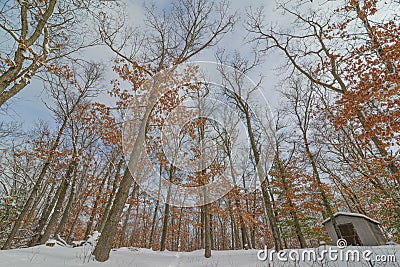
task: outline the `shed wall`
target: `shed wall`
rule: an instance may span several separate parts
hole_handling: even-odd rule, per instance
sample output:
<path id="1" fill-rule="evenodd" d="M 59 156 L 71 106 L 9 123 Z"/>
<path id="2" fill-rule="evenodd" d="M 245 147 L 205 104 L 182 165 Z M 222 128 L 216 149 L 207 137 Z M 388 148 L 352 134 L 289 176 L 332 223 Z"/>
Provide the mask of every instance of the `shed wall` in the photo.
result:
<path id="1" fill-rule="evenodd" d="M 343 215 L 339 215 L 335 218 L 338 224 L 353 223 L 355 230 L 359 237 L 361 242 L 363 246 L 368 246 L 385 245 L 385 239 L 378 225 L 372 222 L 361 217 L 347 216 Z M 333 222 L 329 221 L 325 223 L 325 225 L 328 233 L 331 239 L 335 246 L 338 239 L 332 223 Z"/>

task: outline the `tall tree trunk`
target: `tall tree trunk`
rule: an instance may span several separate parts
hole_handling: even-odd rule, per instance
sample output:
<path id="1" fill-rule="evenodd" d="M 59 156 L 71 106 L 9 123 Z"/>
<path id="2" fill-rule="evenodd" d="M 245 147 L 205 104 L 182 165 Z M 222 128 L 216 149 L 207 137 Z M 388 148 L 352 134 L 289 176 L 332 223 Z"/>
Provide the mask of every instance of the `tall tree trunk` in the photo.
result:
<path id="1" fill-rule="evenodd" d="M 122 231 L 121 232 L 121 236 L 119 244 L 119 248 L 120 247 L 124 246 L 126 231 L 128 224 L 130 216 L 131 211 L 133 206 L 135 205 L 131 204 L 130 204 L 127 211 L 125 219 L 123 223 Z"/>
<path id="2" fill-rule="evenodd" d="M 253 203 L 252 212 L 253 224 L 251 228 L 251 236 L 252 248 L 255 249 L 256 247 L 256 242 L 255 238 L 256 228 L 257 224 L 253 223 L 256 221 L 256 192 L 254 192 L 253 195 Z"/>
<path id="3" fill-rule="evenodd" d="M 296 205 L 295 205 L 290 197 L 286 197 L 289 204 L 290 210 L 290 214 L 292 218 L 295 228 L 296 236 L 299 242 L 301 248 L 305 248 L 307 246 L 300 224 L 299 217 L 297 211 L 298 209 Z M 283 185 L 283 189 L 287 192 L 290 192 L 290 190 L 285 172 L 286 168 L 280 158 L 279 151 L 277 148 L 276 156 L 277 168 Z"/>
<path id="4" fill-rule="evenodd" d="M 97 229 L 100 233 L 103 232 L 104 226 L 106 225 L 109 214 L 118 188 L 118 183 L 123 162 L 123 159 L 121 159 L 118 164 L 116 169 L 115 176 L 112 186 L 112 190 L 108 199 L 104 212 L 103 216 L 100 218 L 100 222 L 98 224 Z M 128 168 L 126 168 L 124 174 L 125 176 L 127 171 L 129 172 Z"/>
<path id="5" fill-rule="evenodd" d="M 276 218 L 274 213 L 273 208 L 268 190 L 266 180 L 267 182 L 267 177 L 266 173 L 261 165 L 260 156 L 254 135 L 247 103 L 243 103 L 244 107 L 245 107 L 244 111 L 246 119 L 246 123 L 248 134 L 250 139 L 251 149 L 253 153 L 254 158 L 258 175 L 260 179 L 264 179 L 261 185 L 262 194 L 265 206 L 265 208 L 269 223 L 273 236 L 275 244 L 275 250 L 279 252 L 282 248 L 281 237 Z"/>
<path id="6" fill-rule="evenodd" d="M 210 204 L 206 204 L 203 208 L 204 208 L 204 235 L 205 241 L 204 239 L 205 247 L 205 256 L 206 258 L 210 258 L 211 256 L 211 230 L 210 215 L 209 210 Z"/>
<path id="7" fill-rule="evenodd" d="M 238 213 L 240 226 L 241 231 L 242 243 L 242 248 L 247 250 L 249 247 L 249 240 L 246 227 L 241 211 L 240 203 L 238 199 L 235 199 L 235 202 Z"/>
<path id="8" fill-rule="evenodd" d="M 13 227 L 6 241 L 2 247 L 1 250 L 9 249 L 15 236 L 17 232 L 20 228 L 26 216 L 29 211 L 39 189 L 44 179 L 48 169 L 49 168 L 55 154 L 51 152 L 47 159 L 45 164 L 43 166 L 40 174 L 22 210 L 13 226 Z M 56 138 L 51 148 L 52 152 L 56 150 L 58 147 L 63 133 L 67 124 L 68 118 L 69 117 L 65 117 L 61 126 L 59 130 Z"/>
<path id="9" fill-rule="evenodd" d="M 300 248 L 304 248 L 308 246 L 307 245 L 302 231 L 301 228 L 297 213 L 292 211 L 290 212 L 293 219 L 294 224 L 296 232 L 296 235 L 298 239 L 300 246 Z M 289 203 L 293 206 L 292 202 Z"/>
<path id="10" fill-rule="evenodd" d="M 51 234 L 54 234 L 54 229 L 58 221 L 60 215 L 62 211 L 62 207 L 64 202 L 68 187 L 72 174 L 75 170 L 77 165 L 77 162 L 75 158 L 74 159 L 70 164 L 67 171 L 66 175 L 61 185 L 60 184 L 61 190 L 61 191 L 52 215 L 44 233 L 41 237 L 39 241 L 40 244 L 44 244 L 49 238 Z"/>
<path id="11" fill-rule="evenodd" d="M 100 236 L 99 240 L 93 254 L 98 261 L 103 262 L 109 258 L 109 254 L 112 248 L 116 233 L 118 224 L 121 218 L 121 214 L 125 205 L 126 201 L 128 197 L 131 186 L 133 184 L 134 180 L 127 166 L 124 172 L 123 178 L 121 182 L 108 217 Z"/>
<path id="12" fill-rule="evenodd" d="M 213 216 L 211 213 L 209 214 L 210 220 L 209 218 L 210 222 L 210 236 L 211 250 L 215 250 L 215 242 L 213 230 L 214 228 L 213 224 L 214 224 L 213 220 Z"/>
<path id="13" fill-rule="evenodd" d="M 158 193 L 157 197 L 158 196 L 155 206 L 152 222 L 151 227 L 149 242 L 149 248 L 152 248 L 153 245 L 154 233 L 156 226 L 157 223 L 156 223 L 158 212 L 159 206 L 159 202 L 161 191 L 162 173 L 163 168 L 163 164 L 161 163 L 160 162 L 159 177 Z"/>
<path id="14" fill-rule="evenodd" d="M 235 217 L 233 213 L 232 208 L 233 207 L 229 198 L 228 199 L 228 205 L 229 213 L 231 224 L 232 243 L 232 249 L 235 250 L 238 248 L 243 247 L 240 245 L 240 241 L 239 232 Z"/>
<path id="15" fill-rule="evenodd" d="M 129 169 L 128 166 L 133 170 L 135 170 L 139 161 L 145 139 L 146 130 L 148 127 L 149 118 L 153 108 L 153 104 L 156 103 L 158 91 L 154 88 L 150 93 L 150 94 L 144 115 L 140 125 L 137 137 L 135 140 L 129 162 L 123 177 L 113 205 L 109 217 L 103 231 L 104 233 L 100 237 L 93 254 L 98 261 L 103 262 L 109 258 L 109 254 L 111 250 L 113 241 L 115 237 L 118 223 L 124 206 L 129 194 L 129 190 L 134 181 Z M 156 77 L 154 81 L 158 81 Z"/>
<path id="16" fill-rule="evenodd" d="M 238 109 L 242 112 L 245 117 L 247 134 L 248 134 L 252 153 L 254 158 L 256 170 L 259 178 L 262 181 L 261 186 L 262 194 L 264 202 L 266 216 L 268 217 L 268 222 L 272 232 L 274 240 L 276 252 L 282 250 L 282 242 L 277 220 L 275 216 L 273 206 L 271 202 L 269 191 L 266 183 L 267 179 L 267 175 L 265 170 L 263 169 L 259 150 L 258 145 L 255 138 L 252 126 L 252 120 L 251 120 L 249 104 L 242 98 L 240 90 L 239 92 L 227 92 L 227 97 L 234 99 L 236 105 Z"/>
<path id="17" fill-rule="evenodd" d="M 62 187 L 60 186 L 59 186 L 53 198 L 49 204 L 44 209 L 36 229 L 36 232 L 32 237 L 28 245 L 29 247 L 37 245 L 49 218 L 53 209 L 55 206 L 61 192 Z"/>
<path id="18" fill-rule="evenodd" d="M 228 200 L 228 208 L 230 220 L 231 236 L 231 249 L 234 250 L 236 249 L 236 245 L 235 238 L 236 233 L 234 223 L 234 217 L 230 206 L 231 206 L 229 199 Z"/>
<path id="19" fill-rule="evenodd" d="M 310 160 L 313 172 L 313 176 L 317 184 L 318 189 L 321 195 L 323 204 L 325 208 L 326 215 L 323 217 L 325 218 L 329 217 L 330 218 L 334 228 L 336 234 L 339 239 L 343 237 L 338 226 L 338 224 L 334 215 L 334 211 L 324 190 L 322 182 L 320 178 L 319 172 L 315 158 L 310 148 L 306 129 L 302 126 L 300 117 L 296 109 L 296 113 L 298 118 L 299 125 L 302 132 L 303 142 L 304 142 L 307 158 Z"/>
<path id="20" fill-rule="evenodd" d="M 181 233 L 182 223 L 183 209 L 181 206 L 179 213 L 178 225 L 177 238 L 176 251 L 181 251 Z"/>
<path id="21" fill-rule="evenodd" d="M 203 193 L 203 199 L 206 204 L 202 206 L 203 215 L 204 223 L 203 227 L 204 231 L 204 238 L 205 258 L 211 258 L 212 243 L 212 239 L 211 234 L 212 236 L 211 225 L 210 208 L 208 192 L 204 186 Z M 204 147 L 205 149 L 205 125 L 204 121 L 200 123 L 198 128 L 199 138 L 198 143 L 200 147 L 200 156 L 205 154 Z M 208 184 L 209 180 L 207 177 L 207 168 L 206 164 L 201 157 L 200 164 L 201 175 L 199 180 L 199 184 L 203 186 Z M 199 117 L 202 116 L 203 109 L 201 99 L 198 104 L 199 112 L 200 110 Z M 198 93 L 198 99 L 200 99 L 199 91 Z"/>
<path id="22" fill-rule="evenodd" d="M 166 242 L 168 231 L 168 222 L 169 218 L 170 206 L 168 203 L 165 203 L 164 213 L 163 220 L 163 224 L 161 238 L 160 247 L 160 251 L 164 251 L 166 247 Z"/>
<path id="23" fill-rule="evenodd" d="M 110 162 L 109 166 L 105 175 L 103 179 L 97 192 L 96 198 L 94 202 L 90 217 L 89 218 L 85 232 L 84 236 L 85 240 L 91 234 L 92 230 L 92 228 L 97 211 L 98 212 L 97 208 L 103 193 L 103 189 L 108 178 L 109 179 L 110 178 L 110 174 L 112 170 L 113 166 L 113 164 L 114 163 Z"/>
<path id="24" fill-rule="evenodd" d="M 55 236 L 56 237 L 63 229 L 67 223 L 69 218 L 71 209 L 73 204 L 75 201 L 75 191 L 77 175 L 76 168 L 75 166 L 75 170 L 71 186 L 70 193 L 67 204 L 64 210 L 63 215 L 59 224 L 54 234 Z"/>
<path id="25" fill-rule="evenodd" d="M 204 206 L 201 206 L 200 209 L 200 230 L 199 228 L 200 234 L 200 245 L 203 250 L 205 248 L 204 229 L 204 224 L 205 226 L 204 217 Z"/>
<path id="26" fill-rule="evenodd" d="M 156 222 L 158 213 L 159 205 L 159 200 L 157 200 L 155 206 L 154 212 L 152 220 L 151 228 L 149 240 L 149 245 L 147 246 L 151 249 L 153 245 L 154 233 L 156 226 Z"/>
<path id="27" fill-rule="evenodd" d="M 171 191 L 171 186 L 169 186 L 167 196 L 167 200 L 165 204 L 163 220 L 163 224 L 162 233 L 161 237 L 160 250 L 163 251 L 166 249 L 166 243 L 168 232 L 168 226 L 170 209 L 170 205 L 169 203 Z M 170 165 L 169 176 L 169 182 L 172 183 L 174 179 L 173 177 L 174 175 L 174 167 L 171 163 Z"/>
<path id="28" fill-rule="evenodd" d="M 273 236 L 275 244 L 275 250 L 278 251 L 282 249 L 283 248 L 282 243 L 282 241 L 279 229 L 275 215 L 273 209 L 268 191 L 265 180 L 263 180 L 265 181 L 261 184 L 262 194 L 265 206 L 266 213 L 268 220 Z"/>
<path id="29" fill-rule="evenodd" d="M 52 186 L 52 190 L 48 191 L 48 183 L 47 185 L 46 183 L 41 186 L 42 190 L 41 190 L 37 193 L 37 197 L 36 197 L 34 202 L 33 202 L 31 207 L 34 207 L 26 214 L 26 218 L 33 218 L 37 216 L 39 216 L 40 206 L 41 206 L 41 202 L 45 202 L 44 198 L 48 195 L 50 195 L 51 198 L 51 193 L 47 193 L 50 192 L 54 192 L 55 183 L 52 183 L 51 188 Z"/>

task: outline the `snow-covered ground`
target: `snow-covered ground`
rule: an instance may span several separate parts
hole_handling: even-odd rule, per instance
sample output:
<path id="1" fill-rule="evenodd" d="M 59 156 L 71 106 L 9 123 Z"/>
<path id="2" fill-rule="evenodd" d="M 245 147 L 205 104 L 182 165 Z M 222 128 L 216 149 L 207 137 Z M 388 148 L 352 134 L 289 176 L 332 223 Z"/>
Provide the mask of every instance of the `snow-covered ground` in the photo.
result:
<path id="1" fill-rule="evenodd" d="M 222 251 L 213 251 L 212 257 L 208 259 L 204 258 L 203 251 L 185 252 L 162 252 L 139 248 L 122 248 L 111 252 L 110 259 L 104 263 L 95 262 L 89 255 L 90 248 L 86 247 L 68 248 L 60 246 L 48 247 L 43 245 L 29 248 L 0 251 L 0 266 L 3 267 L 45 267 L 74 266 L 101 267 L 105 266 L 116 267 L 166 267 L 171 266 L 178 267 L 191 267 L 204 266 L 208 267 L 229 266 L 237 267 L 286 266 L 382 266 L 400 266 L 400 246 L 386 246 L 373 248 L 374 254 L 385 255 L 396 255 L 396 262 L 390 262 L 380 263 L 372 261 L 368 263 L 364 261 L 360 262 L 353 261 L 345 262 L 332 261 L 323 263 L 312 261 L 304 261 L 296 262 L 289 260 L 286 262 L 279 261 L 275 255 L 274 263 L 259 260 L 257 254 L 261 255 L 258 250 Z M 327 247 L 320 247 L 316 251 L 320 251 Z M 288 257 L 290 251 L 288 249 L 285 255 Z M 302 250 L 296 250 L 300 255 Z M 337 249 L 337 247 L 329 247 L 333 249 Z"/>
<path id="2" fill-rule="evenodd" d="M 94 266 L 127 267 L 157 267 L 180 266 L 184 267 L 188 266 L 207 266 L 211 267 L 222 266 L 263 266 L 257 258 L 257 251 L 213 251 L 213 257 L 208 259 L 204 258 L 204 251 L 184 252 L 172 252 L 166 251 L 162 252 L 139 248 L 139 249 L 122 248 L 111 252 L 110 259 L 104 263 L 95 262 L 87 256 L 87 250 L 83 247 L 71 248 L 67 248 L 59 246 L 51 247 L 47 247 L 43 245 L 29 248 L 0 251 L 0 267 L 32 267 L 85 266 L 90 267 Z"/>

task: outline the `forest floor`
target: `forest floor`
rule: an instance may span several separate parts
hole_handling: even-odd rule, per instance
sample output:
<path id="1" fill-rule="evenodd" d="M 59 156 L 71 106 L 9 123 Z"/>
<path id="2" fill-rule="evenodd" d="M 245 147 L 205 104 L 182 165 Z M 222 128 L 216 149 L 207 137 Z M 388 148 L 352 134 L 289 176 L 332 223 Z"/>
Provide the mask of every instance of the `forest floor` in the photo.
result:
<path id="1" fill-rule="evenodd" d="M 99 267 L 107 266 L 114 267 L 194 267 L 200 266 L 209 267 L 244 267 L 281 266 L 366 266 L 386 266 L 390 267 L 400 266 L 400 245 L 390 246 L 373 247 L 372 259 L 377 255 L 394 255 L 397 259 L 384 262 L 377 262 L 373 260 L 369 262 L 352 260 L 346 262 L 334 261 L 326 262 L 322 263 L 317 261 L 277 261 L 276 256 L 274 263 L 259 260 L 257 256 L 259 250 L 213 251 L 211 258 L 207 259 L 203 257 L 204 251 L 200 250 L 191 252 L 174 252 L 166 251 L 162 252 L 139 248 L 121 248 L 112 251 L 109 260 L 104 263 L 100 263 L 93 260 L 90 255 L 91 248 L 87 246 L 74 248 L 63 247 L 58 245 L 50 247 L 44 245 L 28 248 L 0 251 L 0 266 L 3 267 L 40 267 L 76 266 Z M 319 251 L 327 247 L 321 247 L 314 250 Z M 290 251 L 288 249 L 285 257 L 288 257 Z M 300 254 L 301 250 L 293 250 Z M 343 250 L 344 251 L 351 249 L 351 247 Z M 369 247 L 361 247 L 365 250 Z M 338 249 L 335 247 L 329 247 L 333 249 Z"/>

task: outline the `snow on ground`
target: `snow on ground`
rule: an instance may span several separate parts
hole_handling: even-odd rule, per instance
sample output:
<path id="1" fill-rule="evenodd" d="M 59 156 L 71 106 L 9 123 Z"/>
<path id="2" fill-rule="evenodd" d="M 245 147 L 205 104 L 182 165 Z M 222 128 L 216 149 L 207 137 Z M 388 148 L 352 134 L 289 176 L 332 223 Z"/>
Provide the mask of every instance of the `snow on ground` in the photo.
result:
<path id="1" fill-rule="evenodd" d="M 104 267 L 195 267 L 244 267 L 281 266 L 355 266 L 400 266 L 400 245 L 369 248 L 364 246 L 362 249 L 371 249 L 373 252 L 371 259 L 378 255 L 396 255 L 396 262 L 377 262 L 373 260 L 369 263 L 364 261 L 360 262 L 352 260 L 345 262 L 332 261 L 323 263 L 316 261 L 291 261 L 283 262 L 278 260 L 275 253 L 274 259 L 274 263 L 268 263 L 268 261 L 261 261 L 257 258 L 258 250 L 221 251 L 212 251 L 212 257 L 208 259 L 204 258 L 202 250 L 191 252 L 162 252 L 139 248 L 122 248 L 111 252 L 110 259 L 104 263 L 95 262 L 89 255 L 90 248 L 86 247 L 68 248 L 60 246 L 48 247 L 43 245 L 29 248 L 0 251 L 0 266 L 3 267 L 55 267 L 62 266 L 67 267 L 71 266 Z M 337 250 L 337 247 L 321 247 L 314 250 L 319 252 L 323 249 L 329 248 Z M 288 258 L 290 250 L 286 250 L 286 258 Z M 300 255 L 303 250 L 294 250 Z M 343 250 L 344 252 L 355 247 L 350 247 Z M 296 255 L 292 251 L 292 256 Z"/>
<path id="2" fill-rule="evenodd" d="M 135 249 L 122 248 L 111 252 L 110 259 L 104 263 L 94 262 L 87 254 L 87 249 L 83 247 L 71 248 L 61 247 L 63 246 L 48 247 L 43 245 L 30 248 L 18 249 L 4 251 L 0 251 L 0 267 L 43 267 L 74 266 L 101 267 L 105 266 L 116 267 L 181 267 L 192 266 L 190 267 L 205 266 L 213 267 L 220 266 L 263 266 L 257 258 L 257 250 L 247 251 L 213 251 L 213 257 L 209 259 L 204 258 L 204 251 L 184 252 L 172 252 L 166 251 L 162 252 L 139 248 Z"/>

